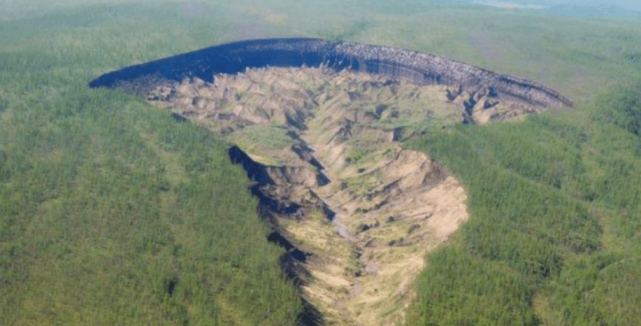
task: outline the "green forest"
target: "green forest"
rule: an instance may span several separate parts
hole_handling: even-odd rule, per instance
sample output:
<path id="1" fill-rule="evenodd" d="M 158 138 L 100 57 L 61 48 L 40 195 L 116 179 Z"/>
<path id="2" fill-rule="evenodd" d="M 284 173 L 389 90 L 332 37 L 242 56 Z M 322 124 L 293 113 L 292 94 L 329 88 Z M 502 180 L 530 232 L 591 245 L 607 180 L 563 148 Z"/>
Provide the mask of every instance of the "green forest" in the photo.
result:
<path id="1" fill-rule="evenodd" d="M 409 325 L 595 325 L 635 325 L 638 321 L 641 289 L 639 265 L 641 256 L 641 138 L 641 87 L 623 87 L 597 96 L 593 104 L 567 111 L 553 111 L 531 116 L 524 122 L 499 123 L 484 127 L 461 126 L 445 133 L 437 133 L 408 142 L 409 147 L 427 151 L 434 158 L 442 161 L 466 186 L 469 193 L 468 203 L 471 217 L 451 243 L 428 256 L 428 266 L 418 280 L 419 297 L 412 309 Z"/>
<path id="2" fill-rule="evenodd" d="M 87 83 L 101 74 L 126 66 L 230 41 L 250 38 L 299 36 L 322 37 L 401 47 L 450 57 L 502 73 L 525 77 L 557 89 L 577 102 L 573 109 L 553 109 L 520 121 L 494 123 L 487 126 L 463 125 L 445 130 L 432 130 L 403 144 L 408 148 L 425 151 L 462 182 L 467 192 L 470 217 L 453 238 L 426 257 L 427 266 L 415 283 L 416 298 L 407 312 L 407 325 L 636 325 L 641 314 L 641 126 L 641 19 L 631 18 L 550 16 L 544 13 L 413 0 L 390 1 L 336 0 L 317 2 L 286 0 L 247 1 L 119 0 L 0 0 L 0 325 L 296 325 L 304 305 L 296 288 L 281 272 L 279 260 L 285 250 L 267 241 L 268 225 L 259 218 L 244 170 L 228 161 L 226 144 L 204 128 L 173 120 L 170 113 L 147 104 L 144 99 L 118 91 L 87 88 Z"/>
<path id="3" fill-rule="evenodd" d="M 248 183 L 244 171 L 228 162 L 225 145 L 205 130 L 173 121 L 168 113 L 151 109 L 139 99 L 104 90 L 92 91 L 81 85 L 60 92 L 46 101 L 36 98 L 9 103 L 10 111 L 4 112 L 0 124 L 0 241 L 0 325 L 259 325 L 294 324 L 302 304 L 295 289 L 282 275 L 277 259 L 284 251 L 266 241 L 268 229 L 255 214 L 257 202 L 246 190 Z M 49 88 L 46 82 L 36 87 Z"/>

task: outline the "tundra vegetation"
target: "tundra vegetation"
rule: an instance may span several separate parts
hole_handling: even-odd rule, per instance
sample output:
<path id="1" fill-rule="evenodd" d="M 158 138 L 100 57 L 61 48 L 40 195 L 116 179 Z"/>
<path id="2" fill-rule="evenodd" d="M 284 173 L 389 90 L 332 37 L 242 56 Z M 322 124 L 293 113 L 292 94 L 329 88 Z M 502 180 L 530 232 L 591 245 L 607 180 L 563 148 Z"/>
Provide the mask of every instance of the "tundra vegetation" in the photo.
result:
<path id="1" fill-rule="evenodd" d="M 230 41 L 256 37 L 293 36 L 320 36 L 401 47 L 441 55 L 497 71 L 532 79 L 557 89 L 577 102 L 573 110 L 552 110 L 520 121 L 432 130 L 403 144 L 408 148 L 425 151 L 460 179 L 468 194 L 469 221 L 446 243 L 426 257 L 426 266 L 415 284 L 416 298 L 407 312 L 408 325 L 632 325 L 637 323 L 641 298 L 639 262 L 641 251 L 641 108 L 638 82 L 641 76 L 641 22 L 632 18 L 553 17 L 536 11 L 453 5 L 428 1 L 333 1 L 313 2 L 282 0 L 217 2 L 201 1 L 3 0 L 0 4 L 0 277 L 0 325 L 110 325 L 117 324 L 200 325 L 294 325 L 303 306 L 294 286 L 281 275 L 278 261 L 284 250 L 266 242 L 267 226 L 260 222 L 242 170 L 228 162 L 225 143 L 198 126 L 173 121 L 170 113 L 153 108 L 141 99 L 114 91 L 88 89 L 85 84 L 102 73 L 133 64 Z"/>

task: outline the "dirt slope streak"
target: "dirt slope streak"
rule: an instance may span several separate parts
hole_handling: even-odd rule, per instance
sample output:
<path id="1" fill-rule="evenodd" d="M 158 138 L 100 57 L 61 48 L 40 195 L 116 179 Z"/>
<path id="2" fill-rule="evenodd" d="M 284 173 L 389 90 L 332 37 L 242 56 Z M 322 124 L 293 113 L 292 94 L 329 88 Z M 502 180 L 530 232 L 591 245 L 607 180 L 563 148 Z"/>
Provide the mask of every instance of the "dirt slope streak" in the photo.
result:
<path id="1" fill-rule="evenodd" d="M 241 164 L 254 183 L 250 191 L 260 199 L 259 212 L 273 227 L 268 239 L 288 250 L 281 260 L 284 273 L 300 288 L 306 309 L 301 318 L 301 325 L 329 324 L 346 325 L 395 325 L 403 322 L 405 309 L 412 298 L 412 283 L 423 267 L 425 254 L 447 239 L 467 218 L 466 195 L 462 187 L 441 165 L 422 153 L 402 149 L 399 142 L 415 135 L 448 128 L 458 123 L 483 123 L 514 118 L 552 106 L 572 106 L 571 102 L 554 91 L 536 83 L 497 74 L 461 63 L 425 54 L 385 47 L 310 39 L 278 39 L 231 43 L 116 71 L 92 81 L 90 85 L 126 88 L 145 95 L 150 102 L 171 110 L 177 121 L 192 121 L 208 128 L 235 144 L 228 152 L 232 162 Z M 299 68 L 263 68 L 268 66 L 294 66 Z"/>
<path id="2" fill-rule="evenodd" d="M 499 74 L 467 64 L 429 54 L 389 47 L 309 38 L 291 38 L 289 39 L 264 39 L 243 41 L 225 44 L 125 68 L 101 76 L 90 83 L 90 87 L 123 87 L 143 93 L 154 87 L 169 81 L 179 82 L 186 78 L 196 77 L 206 81 L 211 82 L 214 75 L 219 73 L 232 74 L 243 72 L 246 68 L 273 67 L 316 67 L 325 65 L 337 70 L 349 69 L 386 76 L 394 80 L 404 79 L 420 84 L 457 85 L 473 91 L 483 88 L 498 97 L 513 98 L 537 106 L 572 106 L 572 101 L 555 91 L 540 84 L 520 78 Z"/>

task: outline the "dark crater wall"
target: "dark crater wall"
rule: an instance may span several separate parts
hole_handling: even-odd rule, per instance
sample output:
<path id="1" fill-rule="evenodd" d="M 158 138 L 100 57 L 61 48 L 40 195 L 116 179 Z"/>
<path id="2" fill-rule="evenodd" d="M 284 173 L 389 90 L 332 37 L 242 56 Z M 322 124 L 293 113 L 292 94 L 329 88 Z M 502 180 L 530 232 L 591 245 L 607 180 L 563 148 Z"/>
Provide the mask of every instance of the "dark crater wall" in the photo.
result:
<path id="1" fill-rule="evenodd" d="M 146 93 L 155 87 L 167 82 L 179 82 L 186 78 L 198 78 L 212 83 L 215 73 L 236 74 L 250 68 L 273 67 L 317 67 L 323 65 L 337 70 L 350 69 L 361 72 L 384 75 L 393 80 L 407 80 L 419 84 L 434 84 L 460 86 L 473 91 L 485 89 L 499 97 L 514 99 L 536 106 L 547 107 L 561 106 L 572 107 L 572 101 L 546 86 L 520 78 L 499 74 L 474 66 L 429 54 L 389 47 L 309 38 L 289 38 L 287 39 L 268 39 L 250 40 L 224 44 L 124 68 L 101 76 L 89 83 L 89 87 L 100 87 L 121 88 L 140 93 Z"/>

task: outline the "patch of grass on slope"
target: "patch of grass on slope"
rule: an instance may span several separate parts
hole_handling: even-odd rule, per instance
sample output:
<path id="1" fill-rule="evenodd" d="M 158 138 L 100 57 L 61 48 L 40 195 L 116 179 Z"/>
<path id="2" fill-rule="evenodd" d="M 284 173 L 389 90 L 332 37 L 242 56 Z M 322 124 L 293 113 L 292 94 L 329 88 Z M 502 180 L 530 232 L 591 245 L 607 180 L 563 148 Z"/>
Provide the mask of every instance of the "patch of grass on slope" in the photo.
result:
<path id="1" fill-rule="evenodd" d="M 417 281 L 418 297 L 409 314 L 408 325 L 537 325 L 541 323 L 557 325 L 630 325 L 636 322 L 639 312 L 640 275 L 637 266 L 641 252 L 641 137 L 635 132 L 641 117 L 638 113 L 641 94 L 636 87 L 616 91 L 600 96 L 595 105 L 567 111 L 551 111 L 530 117 L 523 123 L 497 123 L 484 127 L 462 126 L 446 134 L 437 134 L 412 141 L 406 146 L 425 151 L 446 164 L 452 173 L 462 180 L 469 192 L 468 203 L 471 216 L 452 243 L 428 255 L 428 266 Z"/>

